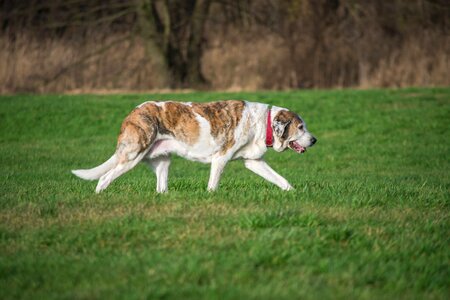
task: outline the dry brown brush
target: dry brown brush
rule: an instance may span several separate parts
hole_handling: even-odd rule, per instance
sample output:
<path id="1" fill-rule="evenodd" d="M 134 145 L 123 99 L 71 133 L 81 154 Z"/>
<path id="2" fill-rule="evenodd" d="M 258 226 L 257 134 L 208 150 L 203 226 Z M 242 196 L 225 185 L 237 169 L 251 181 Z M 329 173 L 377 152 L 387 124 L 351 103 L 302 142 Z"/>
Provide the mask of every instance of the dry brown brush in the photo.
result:
<path id="1" fill-rule="evenodd" d="M 448 16 L 450 8 L 446 1 L 419 0 L 415 1 L 375 1 L 347 0 L 235 1 L 211 1 L 201 39 L 196 38 L 197 44 L 201 42 L 201 75 L 206 81 L 202 88 L 234 90 L 358 87 L 450 86 L 450 41 Z M 32 92 L 49 93 L 77 91 L 86 92 L 105 90 L 139 91 L 172 87 L 194 87 L 185 82 L 169 84 L 160 68 L 157 55 L 148 49 L 148 39 L 152 37 L 142 33 L 133 1 L 92 1 L 74 0 L 65 2 L 55 1 L 53 7 L 48 8 L 39 1 L 22 1 L 20 6 L 13 1 L 0 1 L 2 9 L 0 39 L 0 93 Z M 188 57 L 186 45 L 192 37 L 189 33 L 191 27 L 175 27 L 180 40 L 178 56 L 185 61 Z M 161 16 L 162 0 L 152 1 Z M 184 26 L 166 22 L 163 32 L 167 26 Z"/>

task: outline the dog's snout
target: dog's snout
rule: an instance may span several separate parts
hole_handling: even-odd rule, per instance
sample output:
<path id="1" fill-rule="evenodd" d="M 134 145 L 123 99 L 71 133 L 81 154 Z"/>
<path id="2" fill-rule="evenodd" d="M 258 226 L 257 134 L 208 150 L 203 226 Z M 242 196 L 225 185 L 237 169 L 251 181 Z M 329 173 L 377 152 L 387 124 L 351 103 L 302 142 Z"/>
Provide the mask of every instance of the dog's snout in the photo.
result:
<path id="1" fill-rule="evenodd" d="M 318 140 L 314 137 L 311 137 L 311 141 L 310 139 L 311 145 L 314 145 L 317 141 Z"/>

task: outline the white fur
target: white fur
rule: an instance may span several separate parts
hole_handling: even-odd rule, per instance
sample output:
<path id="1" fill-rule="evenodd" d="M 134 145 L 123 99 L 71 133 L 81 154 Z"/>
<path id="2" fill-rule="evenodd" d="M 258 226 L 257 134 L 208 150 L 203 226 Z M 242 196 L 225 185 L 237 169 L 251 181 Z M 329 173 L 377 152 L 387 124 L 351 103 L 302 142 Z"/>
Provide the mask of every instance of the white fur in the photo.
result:
<path id="1" fill-rule="evenodd" d="M 108 187 L 111 182 L 126 172 L 130 170 L 140 162 L 146 154 L 146 152 L 143 152 L 138 155 L 133 159 L 135 160 L 131 160 L 125 163 L 120 163 L 116 165 L 99 179 L 96 189 L 96 193 L 98 193 L 102 191 Z"/>
<path id="2" fill-rule="evenodd" d="M 156 189 L 158 193 L 162 193 L 167 192 L 168 188 L 168 175 L 170 163 L 170 157 L 168 156 L 159 156 L 159 157 L 148 161 L 150 166 L 154 171 L 157 177 L 157 187 Z"/>
<path id="3" fill-rule="evenodd" d="M 235 144 L 225 153 L 221 153 L 221 139 L 216 140 L 211 134 L 211 127 L 208 121 L 197 113 L 195 115 L 200 127 L 199 137 L 196 143 L 191 145 L 182 142 L 169 135 L 157 135 L 156 140 L 148 150 L 138 155 L 129 155 L 129 163 L 117 164 L 116 154 L 103 164 L 90 170 L 76 170 L 72 172 L 79 177 L 89 180 L 100 179 L 95 192 L 102 191 L 116 178 L 132 168 L 143 159 L 147 161 L 156 174 L 157 178 L 157 193 L 167 192 L 168 186 L 168 176 L 170 161 L 170 154 L 175 154 L 190 160 L 206 163 L 211 163 L 211 170 L 208 185 L 208 190 L 213 191 L 217 189 L 221 175 L 228 161 L 236 159 L 243 159 L 248 169 L 284 190 L 292 190 L 292 186 L 281 176 L 272 169 L 262 158 L 267 150 L 265 142 L 268 110 L 268 105 L 259 103 L 246 102 L 242 117 L 234 132 Z M 300 129 L 294 139 L 303 146 L 309 147 L 306 140 L 311 137 L 305 126 L 303 134 Z M 274 137 L 274 150 L 279 151 L 285 150 L 289 141 L 282 143 Z M 272 121 L 278 111 L 283 110 L 283 108 L 273 106 L 271 111 Z M 151 102 L 163 107 L 166 102 L 157 102 L 149 101 L 137 106 L 140 107 L 146 103 Z M 191 102 L 185 104 L 191 107 Z"/>
<path id="4" fill-rule="evenodd" d="M 116 155 L 114 154 L 107 161 L 100 165 L 96 167 L 91 169 L 79 170 L 72 170 L 72 173 L 77 176 L 83 179 L 88 180 L 96 180 L 113 168 L 115 166 L 117 159 Z"/>
<path id="5" fill-rule="evenodd" d="M 292 190 L 293 188 L 287 181 L 286 179 L 285 179 L 277 173 L 264 161 L 260 159 L 256 159 L 258 160 L 245 160 L 245 166 L 250 170 L 264 178 L 284 190 Z"/>

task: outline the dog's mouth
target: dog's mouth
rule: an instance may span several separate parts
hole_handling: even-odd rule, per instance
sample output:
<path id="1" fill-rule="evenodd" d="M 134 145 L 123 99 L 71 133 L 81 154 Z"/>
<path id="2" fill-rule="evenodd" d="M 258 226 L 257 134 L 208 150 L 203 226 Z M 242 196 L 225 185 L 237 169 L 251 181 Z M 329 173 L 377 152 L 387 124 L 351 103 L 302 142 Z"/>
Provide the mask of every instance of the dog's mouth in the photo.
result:
<path id="1" fill-rule="evenodd" d="M 306 150 L 306 148 L 300 145 L 296 142 L 295 141 L 291 141 L 290 143 L 289 141 L 289 148 L 290 148 L 298 153 L 300 153 L 300 154 L 305 152 Z"/>

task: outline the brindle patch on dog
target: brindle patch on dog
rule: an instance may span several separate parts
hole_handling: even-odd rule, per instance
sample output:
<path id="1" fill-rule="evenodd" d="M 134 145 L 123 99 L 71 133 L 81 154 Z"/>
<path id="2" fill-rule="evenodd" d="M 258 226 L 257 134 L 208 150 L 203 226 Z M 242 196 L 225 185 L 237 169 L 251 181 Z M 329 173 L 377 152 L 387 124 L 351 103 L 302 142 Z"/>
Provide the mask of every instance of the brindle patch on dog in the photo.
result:
<path id="1" fill-rule="evenodd" d="M 245 101 L 231 100 L 233 101 L 222 101 L 202 104 L 196 103 L 192 104 L 193 111 L 207 120 L 211 127 L 211 134 L 216 140 L 220 140 L 223 142 L 221 152 L 223 154 L 235 144 L 234 136 L 235 130 L 239 123 L 242 117 L 243 111 L 245 107 Z"/>
<path id="2" fill-rule="evenodd" d="M 139 144 L 141 148 L 139 152 L 149 147 L 154 140 L 157 132 L 174 136 L 175 138 L 188 144 L 193 144 L 198 140 L 199 134 L 199 125 L 191 108 L 181 103 L 167 102 L 162 105 L 158 105 L 154 103 L 150 102 L 136 108 L 127 116 L 122 124 L 118 142 L 118 148 L 120 144 Z"/>
<path id="3" fill-rule="evenodd" d="M 122 124 L 118 140 L 118 149 L 120 149 L 120 146 L 133 144 L 140 145 L 140 151 L 147 148 L 156 136 L 155 118 L 153 116 L 141 114 L 138 110 L 135 109 L 126 117 Z"/>
<path id="4" fill-rule="evenodd" d="M 195 143 L 198 139 L 200 130 L 199 124 L 193 112 L 191 107 L 181 103 L 173 102 L 165 102 L 163 106 L 160 114 L 159 121 L 161 125 L 161 129 L 171 133 L 176 139 L 184 142 L 191 145 Z"/>
<path id="5" fill-rule="evenodd" d="M 280 142 L 283 142 L 295 134 L 298 128 L 303 122 L 299 117 L 298 115 L 290 111 L 285 110 L 281 110 L 275 115 L 274 120 L 274 122 L 280 122 L 283 124 L 290 123 L 286 127 L 283 134 L 280 138 Z"/>

